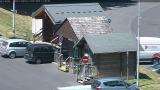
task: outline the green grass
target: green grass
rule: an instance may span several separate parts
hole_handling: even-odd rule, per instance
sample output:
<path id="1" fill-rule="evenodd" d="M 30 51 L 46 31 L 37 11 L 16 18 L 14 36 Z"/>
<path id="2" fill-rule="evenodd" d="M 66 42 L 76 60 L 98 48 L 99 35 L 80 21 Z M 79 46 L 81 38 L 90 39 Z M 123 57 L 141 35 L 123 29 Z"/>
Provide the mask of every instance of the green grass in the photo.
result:
<path id="1" fill-rule="evenodd" d="M 160 74 L 157 73 L 152 71 L 148 68 L 144 67 L 146 66 L 141 66 L 140 69 L 140 73 L 139 86 L 141 90 L 160 90 Z M 133 82 L 132 80 L 131 82 Z"/>
<path id="2" fill-rule="evenodd" d="M 16 32 L 16 37 L 22 38 L 25 39 L 29 39 L 27 40 L 31 39 L 32 34 L 31 33 L 31 22 L 32 24 L 31 19 L 31 17 L 29 16 L 27 16 L 16 14 L 16 28 L 15 26 Z M 0 34 L 1 34 L 7 37 L 13 37 L 14 33 L 13 35 L 12 28 L 12 12 L 6 10 L 2 8 L 0 8 Z"/>

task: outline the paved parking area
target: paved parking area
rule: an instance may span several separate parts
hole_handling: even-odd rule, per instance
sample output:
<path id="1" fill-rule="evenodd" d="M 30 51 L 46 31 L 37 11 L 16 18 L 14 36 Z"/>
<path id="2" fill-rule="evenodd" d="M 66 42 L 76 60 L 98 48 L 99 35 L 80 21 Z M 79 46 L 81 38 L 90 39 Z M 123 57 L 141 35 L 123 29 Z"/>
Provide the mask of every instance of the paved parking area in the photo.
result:
<path id="1" fill-rule="evenodd" d="M 57 90 L 57 87 L 62 87 L 78 85 L 78 83 L 76 83 L 76 75 L 69 73 L 62 72 L 57 69 L 57 65 L 53 63 L 41 64 L 40 65 L 34 64 L 30 64 L 26 63 L 26 60 L 22 58 L 11 59 L 7 58 L 0 57 L 0 90 Z"/>

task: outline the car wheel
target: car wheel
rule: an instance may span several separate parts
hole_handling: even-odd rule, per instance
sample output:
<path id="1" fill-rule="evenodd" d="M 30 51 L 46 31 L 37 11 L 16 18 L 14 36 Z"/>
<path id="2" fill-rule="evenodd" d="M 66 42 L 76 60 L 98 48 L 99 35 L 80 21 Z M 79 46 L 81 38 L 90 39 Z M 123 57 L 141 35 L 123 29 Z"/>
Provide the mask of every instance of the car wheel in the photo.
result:
<path id="1" fill-rule="evenodd" d="M 14 52 L 12 52 L 9 54 L 9 58 L 14 59 L 16 57 L 16 53 Z"/>
<path id="2" fill-rule="evenodd" d="M 36 59 L 36 64 L 41 64 L 41 59 Z"/>

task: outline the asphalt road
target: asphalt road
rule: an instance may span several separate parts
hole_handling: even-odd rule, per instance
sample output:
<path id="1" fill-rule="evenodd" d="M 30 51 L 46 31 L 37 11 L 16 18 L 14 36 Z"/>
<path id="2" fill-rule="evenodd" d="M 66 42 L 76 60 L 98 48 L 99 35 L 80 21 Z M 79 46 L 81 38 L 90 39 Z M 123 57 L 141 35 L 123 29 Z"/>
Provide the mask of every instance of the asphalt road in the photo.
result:
<path id="1" fill-rule="evenodd" d="M 76 82 L 76 76 L 72 74 L 68 73 L 65 73 L 57 70 L 57 65 L 53 64 L 55 63 L 49 64 L 42 64 L 38 65 L 34 64 L 30 64 L 26 63 L 24 59 L 22 58 L 13 59 L 5 58 L 0 57 L 0 90 L 57 90 L 57 87 L 61 87 L 78 85 Z M 123 5 L 119 4 L 121 5 L 117 5 L 109 7 L 106 4 L 106 16 L 111 19 L 111 25 L 113 29 L 114 32 L 128 32 L 128 30 L 135 31 L 137 30 L 137 20 L 136 20 L 138 13 L 137 4 L 129 4 Z M 159 36 L 160 34 L 160 33 L 157 33 L 159 29 L 159 23 L 157 23 L 159 19 L 159 10 L 160 4 L 158 3 L 142 3 L 141 6 L 141 11 L 142 19 L 143 21 L 141 22 L 143 27 L 140 29 L 144 30 L 148 29 L 148 25 L 151 25 L 149 29 L 151 29 L 151 26 L 154 26 L 153 31 L 149 31 L 151 32 L 155 32 L 151 36 Z M 150 35 L 147 33 L 148 37 Z"/>
<path id="2" fill-rule="evenodd" d="M 68 73 L 62 72 L 57 70 L 57 65 L 53 63 L 42 64 L 38 65 L 34 64 L 30 64 L 26 63 L 26 60 L 22 58 L 11 59 L 7 58 L 0 57 L 0 90 L 57 90 L 57 87 L 61 87 L 78 85 L 76 82 L 76 76 L 70 73 Z"/>
<path id="3" fill-rule="evenodd" d="M 110 23 L 113 29 L 113 32 L 121 32 L 126 33 L 131 32 L 137 35 L 138 24 L 137 17 L 139 12 L 138 11 L 138 4 L 136 3 L 126 3 L 114 4 L 111 6 L 107 5 L 107 2 L 105 6 L 105 3 L 103 7 L 105 10 L 106 16 L 111 19 L 111 23 Z M 159 37 L 160 35 L 160 29 L 159 31 L 160 25 L 160 18 L 159 20 L 160 12 L 160 2 L 141 2 L 140 5 L 140 36 L 143 37 Z"/>

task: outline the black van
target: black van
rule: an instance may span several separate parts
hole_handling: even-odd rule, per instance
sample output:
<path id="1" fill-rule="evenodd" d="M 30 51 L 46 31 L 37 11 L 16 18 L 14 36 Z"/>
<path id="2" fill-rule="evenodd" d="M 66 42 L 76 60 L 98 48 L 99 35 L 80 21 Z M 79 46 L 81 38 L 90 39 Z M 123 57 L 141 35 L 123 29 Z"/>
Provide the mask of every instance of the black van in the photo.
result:
<path id="1" fill-rule="evenodd" d="M 47 44 L 31 44 L 33 45 L 29 45 L 26 49 L 26 51 L 24 57 L 24 58 L 30 62 L 34 62 L 38 64 L 42 63 L 43 62 L 50 62 L 50 63 L 54 61 L 54 53 L 56 49 L 51 45 Z"/>

